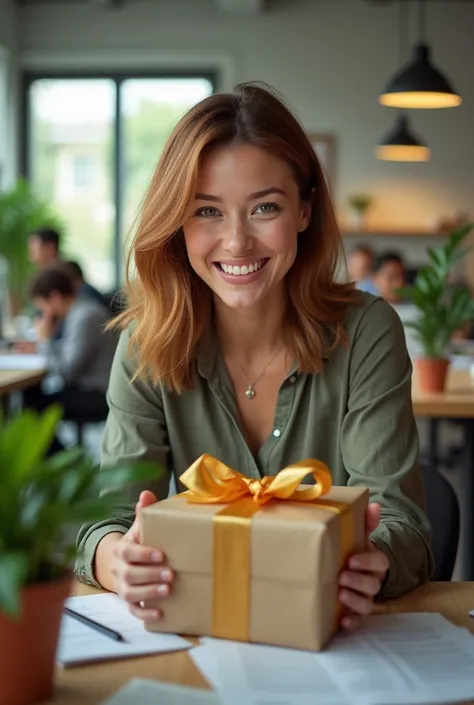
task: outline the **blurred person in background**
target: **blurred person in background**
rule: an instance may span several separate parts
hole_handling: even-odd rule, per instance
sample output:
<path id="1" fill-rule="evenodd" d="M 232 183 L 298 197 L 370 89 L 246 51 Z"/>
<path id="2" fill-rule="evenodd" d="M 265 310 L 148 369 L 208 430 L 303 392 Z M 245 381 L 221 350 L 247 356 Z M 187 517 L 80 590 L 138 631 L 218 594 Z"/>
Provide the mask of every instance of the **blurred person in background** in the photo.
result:
<path id="1" fill-rule="evenodd" d="M 30 260 L 39 270 L 49 266 L 59 261 L 60 257 L 59 253 L 60 247 L 60 235 L 55 229 L 45 227 L 38 229 L 28 237 L 28 251 Z"/>
<path id="2" fill-rule="evenodd" d="M 375 262 L 373 280 L 377 294 L 382 297 L 389 303 L 394 304 L 401 303 L 403 300 L 402 296 L 397 292 L 397 289 L 406 285 L 406 267 L 403 259 L 398 253 L 392 252 L 386 252 L 378 257 Z"/>
<path id="3" fill-rule="evenodd" d="M 29 259 L 39 270 L 63 261 L 60 254 L 61 244 L 61 237 L 59 232 L 53 229 L 45 227 L 37 230 L 29 236 L 28 243 Z M 95 288 L 85 280 L 82 268 L 76 261 L 67 261 L 72 271 L 73 277 L 77 283 L 81 293 L 88 295 L 100 302 L 104 304 L 105 302 L 103 295 Z"/>
<path id="4" fill-rule="evenodd" d="M 375 257 L 373 250 L 369 247 L 365 245 L 359 245 L 350 252 L 348 259 L 348 267 L 349 281 L 355 282 L 358 289 L 373 294 L 377 294 L 373 280 L 373 272 Z"/>
<path id="5" fill-rule="evenodd" d="M 109 320 L 104 306 L 89 297 L 78 295 L 69 267 L 60 263 L 39 271 L 30 285 L 30 295 L 34 304 L 41 312 L 41 317 L 37 324 L 38 342 L 38 351 L 46 357 L 49 376 L 47 383 L 27 390 L 24 395 L 24 406 L 41 411 L 54 402 L 61 404 L 64 410 L 64 419 L 91 418 L 96 421 L 107 417 L 108 407 L 105 396 L 117 340 L 116 334 L 104 329 Z M 61 450 L 60 442 L 56 438 L 50 452 Z M 55 338 L 58 324 L 62 326 L 62 335 L 60 339 Z M 54 386 L 55 392 L 46 391 Z"/>
<path id="6" fill-rule="evenodd" d="M 107 306 L 106 298 L 102 293 L 85 280 L 82 268 L 77 261 L 69 260 L 64 263 L 70 270 L 76 289 L 81 296 L 88 296 L 104 306 Z"/>

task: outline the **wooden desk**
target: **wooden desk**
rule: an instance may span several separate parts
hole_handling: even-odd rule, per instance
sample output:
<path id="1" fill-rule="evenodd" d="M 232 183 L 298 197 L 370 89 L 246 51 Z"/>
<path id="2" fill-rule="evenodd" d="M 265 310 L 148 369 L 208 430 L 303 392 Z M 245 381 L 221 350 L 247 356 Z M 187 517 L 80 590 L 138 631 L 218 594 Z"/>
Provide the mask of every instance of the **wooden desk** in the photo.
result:
<path id="1" fill-rule="evenodd" d="M 421 392 L 417 385 L 416 374 L 413 378 L 412 397 L 415 416 L 434 418 L 465 419 L 474 418 L 474 380 L 470 378 L 469 370 L 451 370 L 448 374 L 447 386 L 445 392 L 438 394 L 430 394 Z"/>
<path id="2" fill-rule="evenodd" d="M 474 381 L 471 377 L 468 370 L 459 370 L 451 369 L 448 374 L 447 384 L 445 392 L 438 394 L 429 394 L 421 392 L 417 386 L 416 373 L 413 378 L 412 393 L 413 407 L 415 416 L 430 418 L 430 433 L 429 444 L 430 462 L 435 468 L 437 464 L 438 420 L 443 419 L 457 420 L 463 427 L 464 436 L 463 443 L 463 460 L 460 469 L 461 538 L 461 571 L 462 579 L 468 581 L 474 581 Z"/>
<path id="3" fill-rule="evenodd" d="M 206 682 L 191 660 L 187 652 L 179 652 L 171 654 L 165 654 L 67 669 L 58 669 L 56 695 L 47 702 L 51 705 L 97 705 L 119 689 L 132 677 L 141 677 L 190 686 L 209 688 Z M 420 611 L 439 612 L 456 624 L 470 628 L 474 632 L 474 620 L 468 617 L 468 611 L 474 608 L 474 583 L 432 583 L 412 592 L 400 600 L 386 603 L 378 606 L 378 611 L 391 613 Z M 75 594 L 92 594 L 94 590 L 79 585 Z"/>
<path id="4" fill-rule="evenodd" d="M 16 391 L 20 391 L 35 385 L 42 381 L 45 375 L 45 370 L 0 370 L 0 396 L 8 395 Z"/>

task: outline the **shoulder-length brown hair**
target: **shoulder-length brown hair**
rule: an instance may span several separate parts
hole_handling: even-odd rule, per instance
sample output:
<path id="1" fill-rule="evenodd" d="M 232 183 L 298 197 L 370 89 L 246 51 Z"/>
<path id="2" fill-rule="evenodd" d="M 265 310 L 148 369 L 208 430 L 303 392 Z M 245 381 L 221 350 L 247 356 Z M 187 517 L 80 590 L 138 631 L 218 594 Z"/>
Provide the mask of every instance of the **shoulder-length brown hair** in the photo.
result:
<path id="1" fill-rule="evenodd" d="M 288 317 L 284 330 L 287 347 L 303 372 L 317 373 L 322 370 L 324 353 L 328 346 L 333 348 L 344 341 L 343 320 L 347 309 L 355 300 L 353 285 L 336 282 L 336 272 L 342 252 L 342 243 L 323 170 L 304 129 L 276 94 L 258 84 L 241 84 L 231 93 L 215 94 L 198 103 L 183 116 L 168 139 L 145 197 L 128 259 L 127 289 L 129 302 L 127 308 L 117 320 L 117 325 L 125 327 L 134 322 L 130 341 L 138 354 L 137 376 L 149 375 L 155 383 L 161 382 L 177 392 L 192 387 L 192 370 L 197 346 L 211 315 L 211 290 L 193 271 L 187 258 L 182 227 L 189 216 L 202 154 L 214 145 L 248 143 L 267 150 L 287 163 L 292 168 L 302 200 L 312 202 L 312 215 L 307 229 L 299 235 L 297 257 L 287 276 L 289 302 Z M 131 263 L 135 269 L 132 282 Z"/>

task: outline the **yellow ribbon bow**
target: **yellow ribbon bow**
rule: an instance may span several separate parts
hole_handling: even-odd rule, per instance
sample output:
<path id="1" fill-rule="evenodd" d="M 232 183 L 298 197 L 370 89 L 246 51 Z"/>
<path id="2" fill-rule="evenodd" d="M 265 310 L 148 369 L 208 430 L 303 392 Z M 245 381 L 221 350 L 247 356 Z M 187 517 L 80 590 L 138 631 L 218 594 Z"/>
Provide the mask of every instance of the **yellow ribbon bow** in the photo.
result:
<path id="1" fill-rule="evenodd" d="M 260 479 L 252 479 L 237 471 L 210 455 L 203 453 L 180 477 L 180 481 L 189 489 L 184 494 L 191 503 L 234 503 L 250 496 L 257 505 L 262 506 L 271 499 L 295 501 L 312 501 L 328 493 L 332 486 L 332 478 L 328 466 L 319 460 L 311 459 L 300 461 L 284 468 L 274 477 L 267 476 Z M 304 478 L 311 474 L 316 484 L 304 489 L 298 489 Z"/>
<path id="2" fill-rule="evenodd" d="M 212 636 L 245 641 L 250 640 L 250 582 L 251 548 L 250 529 L 252 517 L 270 500 L 312 502 L 343 515 L 348 507 L 336 502 L 325 502 L 318 499 L 328 493 L 332 486 L 331 474 L 327 465 L 320 461 L 312 459 L 300 461 L 282 469 L 276 476 L 252 479 L 232 469 L 211 455 L 203 454 L 180 476 L 180 480 L 188 490 L 182 493 L 189 503 L 211 504 L 216 503 L 227 505 L 213 516 L 213 603 Z M 343 544 L 347 544 L 352 534 L 350 527 L 344 526 L 342 530 Z M 314 485 L 300 489 L 303 479 L 311 474 L 315 481 Z"/>

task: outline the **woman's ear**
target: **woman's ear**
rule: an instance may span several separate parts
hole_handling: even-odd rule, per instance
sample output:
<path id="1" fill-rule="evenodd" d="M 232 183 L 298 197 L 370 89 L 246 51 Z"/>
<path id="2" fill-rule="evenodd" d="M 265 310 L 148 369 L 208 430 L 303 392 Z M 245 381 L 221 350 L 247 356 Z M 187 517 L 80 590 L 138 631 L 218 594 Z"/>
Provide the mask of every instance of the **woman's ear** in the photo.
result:
<path id="1" fill-rule="evenodd" d="M 300 214 L 300 220 L 298 230 L 298 232 L 303 232 L 308 226 L 310 222 L 311 218 L 312 204 L 311 200 L 307 200 L 302 203 Z"/>

